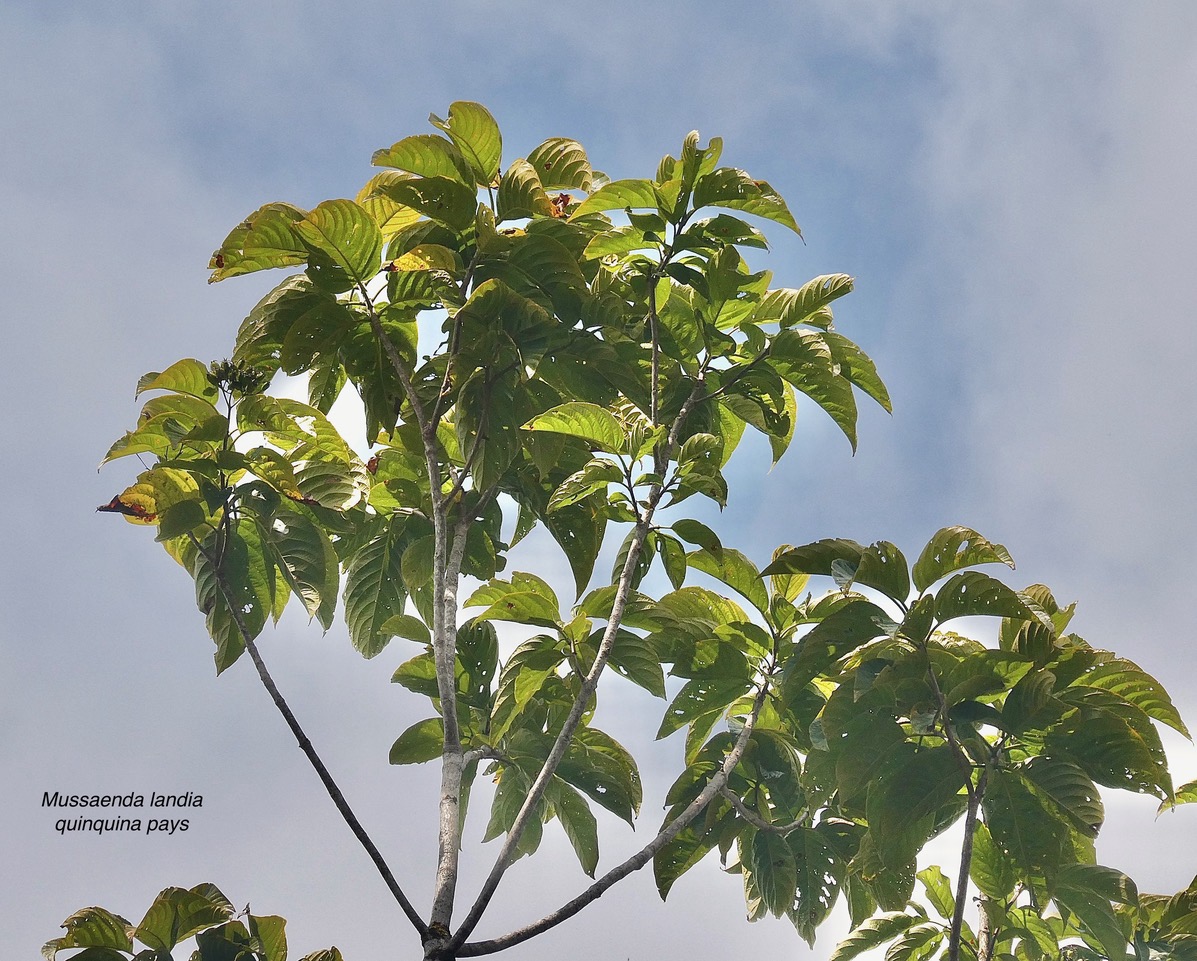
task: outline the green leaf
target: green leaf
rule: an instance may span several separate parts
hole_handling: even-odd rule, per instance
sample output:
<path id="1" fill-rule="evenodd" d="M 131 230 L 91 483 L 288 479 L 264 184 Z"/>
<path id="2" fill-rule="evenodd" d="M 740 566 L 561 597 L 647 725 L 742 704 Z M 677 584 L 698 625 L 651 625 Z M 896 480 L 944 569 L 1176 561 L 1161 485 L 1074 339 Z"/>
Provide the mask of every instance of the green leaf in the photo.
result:
<path id="1" fill-rule="evenodd" d="M 166 541 L 193 531 L 205 524 L 208 515 L 199 499 L 179 501 L 162 510 L 158 516 L 158 528 L 157 541 Z"/>
<path id="2" fill-rule="evenodd" d="M 499 740 L 514 726 L 525 709 L 565 659 L 565 653 L 554 638 L 542 635 L 521 644 L 507 660 L 501 671 L 489 728 L 491 740 Z"/>
<path id="3" fill-rule="evenodd" d="M 893 413 L 888 391 L 880 377 L 873 362 L 856 344 L 834 331 L 828 330 L 822 334 L 834 361 L 839 367 L 842 376 L 878 403 L 886 412 Z"/>
<path id="4" fill-rule="evenodd" d="M 548 502 L 547 511 L 551 512 L 578 502 L 599 493 L 605 496 L 610 484 L 620 482 L 624 479 L 622 470 L 616 462 L 602 458 L 595 458 L 590 461 L 580 470 L 566 478 L 554 491 Z"/>
<path id="5" fill-rule="evenodd" d="M 561 619 L 559 602 L 555 594 L 546 582 L 534 575 L 516 571 L 511 581 L 493 579 L 473 593 L 465 602 L 464 607 L 486 606 L 486 610 L 477 616 L 476 620 L 504 620 L 537 625 L 552 628 L 557 627 Z"/>
<path id="6" fill-rule="evenodd" d="M 261 947 L 260 952 L 263 961 L 286 961 L 287 953 L 287 945 L 285 931 L 285 919 L 279 916 L 257 916 L 250 914 L 248 918 L 251 935 L 257 939 Z"/>
<path id="7" fill-rule="evenodd" d="M 480 104 L 467 101 L 457 101 L 450 105 L 448 119 L 443 120 L 431 114 L 429 118 L 430 123 L 450 136 L 473 170 L 476 183 L 480 186 L 493 185 L 499 173 L 502 150 L 502 138 L 498 125 L 488 110 Z"/>
<path id="8" fill-rule="evenodd" d="M 844 873 L 844 866 L 824 837 L 815 829 L 801 827 L 785 835 L 794 857 L 797 873 L 795 899 L 787 914 L 807 944 L 813 946 L 816 929 L 827 918 L 838 896 Z"/>
<path id="9" fill-rule="evenodd" d="M 905 604 L 910 592 L 910 581 L 905 558 L 900 550 L 890 542 L 880 540 L 862 552 L 860 561 L 853 576 L 853 583 L 875 588 L 900 604 Z"/>
<path id="10" fill-rule="evenodd" d="M 762 571 L 762 575 L 787 574 L 815 574 L 832 576 L 837 572 L 839 565 L 847 565 L 853 569 L 858 567 L 865 548 L 854 541 L 842 539 L 825 539 L 799 547 L 789 549 L 774 558 L 773 562 Z"/>
<path id="11" fill-rule="evenodd" d="M 719 168 L 698 179 L 694 189 L 693 204 L 695 210 L 708 205 L 741 210 L 747 213 L 782 224 L 801 236 L 801 231 L 785 203 L 768 182 L 753 180 L 745 171 L 734 168 Z"/>
<path id="12" fill-rule="evenodd" d="M 1029 620 L 1035 619 L 1035 614 L 1017 592 L 988 575 L 977 571 L 965 571 L 950 578 L 937 593 L 935 610 L 937 619 L 941 624 L 956 617 L 969 616 L 995 616 Z"/>
<path id="13" fill-rule="evenodd" d="M 415 641 L 424 644 L 431 644 L 432 639 L 429 629 L 419 618 L 405 614 L 390 617 L 382 626 L 381 630 L 392 635 Z"/>
<path id="14" fill-rule="evenodd" d="M 565 832 L 585 873 L 594 878 L 599 856 L 597 822 L 588 804 L 579 792 L 558 778 L 553 778 L 546 792 L 546 796 Z"/>
<path id="15" fill-rule="evenodd" d="M 306 214 L 301 209 L 285 203 L 271 203 L 260 208 L 233 230 L 211 257 L 209 268 L 212 272 L 209 283 L 260 270 L 302 264 L 308 260 L 308 250 L 294 229 L 294 224 Z"/>
<path id="16" fill-rule="evenodd" d="M 657 739 L 663 738 L 700 717 L 715 711 L 723 711 L 751 689 L 751 678 L 734 676 L 720 677 L 705 677 L 693 678 L 685 683 L 668 707 L 656 734 Z"/>
<path id="17" fill-rule="evenodd" d="M 759 611 L 763 614 L 769 610 L 768 593 L 763 580 L 750 560 L 737 550 L 721 549 L 717 555 L 705 550 L 689 553 L 686 558 L 687 565 L 713 577 L 735 590 L 744 597 Z"/>
<path id="18" fill-rule="evenodd" d="M 911 928 L 898 937 L 885 953 L 885 961 L 922 961 L 930 957 L 943 940 L 947 932 L 942 925 L 931 923 L 921 923 Z"/>
<path id="19" fill-rule="evenodd" d="M 1157 680 L 1132 662 L 1123 658 L 1107 657 L 1083 674 L 1076 683 L 1108 691 L 1133 704 L 1149 716 L 1171 727 L 1187 738 L 1191 735 L 1167 692 Z"/>
<path id="20" fill-rule="evenodd" d="M 136 395 L 153 390 L 164 390 L 189 395 L 211 403 L 215 402 L 219 395 L 218 390 L 210 378 L 208 368 L 199 361 L 191 358 L 178 361 L 162 372 L 149 372 L 142 376 L 137 383 Z"/>
<path id="21" fill-rule="evenodd" d="M 768 911 L 779 917 L 793 906 L 797 884 L 797 869 L 793 853 L 785 839 L 777 833 L 766 831 L 757 831 L 748 846 L 744 866 L 751 874 L 754 885 Z"/>
<path id="22" fill-rule="evenodd" d="M 606 409 L 594 404 L 578 402 L 568 402 L 557 406 L 534 418 L 524 425 L 526 429 L 564 434 L 581 440 L 593 448 L 609 453 L 623 453 L 627 445 L 626 432 L 616 417 Z"/>
<path id="23" fill-rule="evenodd" d="M 528 154 L 527 163 L 533 167 L 542 185 L 547 189 L 578 189 L 590 191 L 593 180 L 593 173 L 585 149 L 576 141 L 568 138 L 556 137 L 547 140 Z"/>
<path id="24" fill-rule="evenodd" d="M 339 563 L 331 541 L 323 529 L 298 511 L 281 511 L 276 516 L 273 524 L 263 530 L 263 543 L 273 549 L 276 562 L 285 579 L 302 603 L 310 616 L 317 619 L 326 632 L 332 625 L 340 580 Z"/>
<path id="25" fill-rule="evenodd" d="M 1069 828 L 1060 820 L 1034 795 L 1018 772 L 999 768 L 992 770 L 982 804 L 986 823 L 996 845 L 1019 869 L 1021 876 L 1037 877 L 1052 876 L 1058 871 L 1063 852 L 1063 843 Z"/>
<path id="26" fill-rule="evenodd" d="M 875 638 L 886 635 L 893 627 L 893 623 L 883 609 L 868 601 L 855 600 L 838 609 L 817 624 L 799 640 L 796 654 L 785 665 L 785 684 L 802 687 L 842 657 Z"/>
<path id="27" fill-rule="evenodd" d="M 579 789 L 600 805 L 632 825 L 642 802 L 642 785 L 635 761 L 630 753 L 610 736 L 595 728 L 585 727 L 578 731 L 557 771 L 558 776 Z"/>
<path id="28" fill-rule="evenodd" d="M 1014 866 L 994 841 L 985 822 L 978 822 L 974 833 L 973 846 L 973 855 L 970 867 L 970 877 L 977 886 L 981 893 L 994 900 L 1004 901 L 1013 892 L 1017 879 Z"/>
<path id="29" fill-rule="evenodd" d="M 1053 892 L 1053 899 L 1069 911 L 1088 941 L 1103 951 L 1108 959 L 1123 958 L 1127 955 L 1128 941 L 1110 901 L 1116 899 L 1124 903 L 1137 903 L 1137 894 L 1127 878 L 1119 872 L 1096 865 L 1074 864 L 1061 871 Z M 1112 876 L 1116 876 L 1115 883 L 1111 884 Z"/>
<path id="30" fill-rule="evenodd" d="M 320 204 L 294 225 L 295 232 L 314 250 L 311 266 L 323 274 L 330 271 L 333 278 L 328 285 L 332 289 L 347 289 L 351 286 L 363 285 L 378 273 L 381 265 L 382 235 L 378 225 L 366 210 L 351 200 L 331 200 Z"/>
<path id="31" fill-rule="evenodd" d="M 496 201 L 496 216 L 499 223 L 511 220 L 552 215 L 553 206 L 533 166 L 527 160 L 516 160 L 503 175 L 499 183 Z"/>
<path id="32" fill-rule="evenodd" d="M 659 895 L 664 902 L 673 885 L 680 877 L 705 857 L 718 844 L 718 834 L 708 823 L 710 816 L 705 817 L 700 816 L 690 823 L 653 856 L 654 877 Z M 724 819 L 734 817 L 734 813 L 728 809 Z"/>
<path id="33" fill-rule="evenodd" d="M 170 886 L 159 894 L 134 932 L 136 938 L 155 950 L 169 952 L 178 943 L 204 929 L 227 921 L 233 913 L 227 902 L 214 901 L 200 892 Z"/>
<path id="34" fill-rule="evenodd" d="M 205 614 L 208 632 L 217 646 L 215 658 L 218 675 L 233 664 L 244 651 L 245 640 L 232 612 L 236 610 L 251 639 L 259 634 L 273 606 L 273 565 L 266 562 L 257 528 L 252 521 L 244 520 L 227 532 L 220 570 L 232 596 L 232 605 L 219 583 L 219 579 L 208 558 L 199 550 L 188 543 L 181 555 L 182 562 L 194 579 L 197 605 Z M 201 545 L 210 555 L 216 547 L 215 535 L 209 535 Z"/>
<path id="35" fill-rule="evenodd" d="M 934 535 L 923 550 L 913 568 L 913 578 L 916 589 L 923 592 L 937 580 L 960 569 L 988 563 L 1003 563 L 1012 569 L 1016 566 L 1004 546 L 990 542 L 973 530 L 962 526 L 954 526 L 941 529 Z"/>
<path id="36" fill-rule="evenodd" d="M 1197 802 L 1197 780 L 1193 780 L 1182 785 L 1176 789 L 1172 797 L 1163 801 L 1158 808 L 1157 814 L 1161 813 L 1178 805 Z"/>
<path id="37" fill-rule="evenodd" d="M 899 912 L 885 912 L 869 919 L 859 926 L 837 945 L 828 961 L 850 961 L 857 956 L 889 942 L 925 919 L 920 917 Z"/>
<path id="38" fill-rule="evenodd" d="M 952 749 L 947 745 L 918 751 L 896 769 L 886 772 L 869 789 L 867 801 L 869 832 L 875 843 L 882 863 L 888 866 L 903 865 L 913 860 L 935 828 L 935 814 L 956 796 L 965 784 L 965 775 Z"/>
<path id="39" fill-rule="evenodd" d="M 344 961 L 341 953 L 337 948 L 333 947 L 332 948 L 319 950 L 303 957 L 300 961 Z"/>
<path id="40" fill-rule="evenodd" d="M 849 440 L 855 452 L 857 442 L 856 433 L 857 409 L 850 382 L 844 377 L 822 335 L 812 331 L 782 330 L 772 341 L 769 363 L 784 379 L 813 400 L 829 415 Z"/>
<path id="41" fill-rule="evenodd" d="M 434 717 L 416 723 L 403 732 L 396 740 L 390 750 L 389 759 L 391 764 L 396 765 L 422 763 L 441 757 L 444 746 L 444 729 L 442 717 Z"/>
<path id="42" fill-rule="evenodd" d="M 680 538 L 688 543 L 697 545 L 716 559 L 720 557 L 723 549 L 719 538 L 709 527 L 696 520 L 683 518 L 673 523 L 671 528 Z"/>
<path id="43" fill-rule="evenodd" d="M 387 195 L 384 188 L 388 185 L 409 179 L 409 175 L 393 170 L 385 170 L 371 178 L 354 199 L 375 221 L 378 225 L 385 243 L 389 243 L 395 236 L 420 221 L 420 212 L 399 202 Z"/>
<path id="44" fill-rule="evenodd" d="M 1073 825 L 1074 829 L 1090 837 L 1096 837 L 1104 821 L 1104 807 L 1101 796 L 1093 782 L 1081 768 L 1061 758 L 1041 755 L 1032 758 L 1020 769 L 1026 780 L 1039 794 L 1046 796 Z"/>
<path id="45" fill-rule="evenodd" d="M 617 634 L 611 650 L 610 664 L 619 674 L 658 697 L 664 698 L 666 694 L 664 675 L 659 655 L 654 645 L 647 639 L 625 630 L 620 630 Z M 601 631 L 591 637 L 601 636 Z"/>
<path id="46" fill-rule="evenodd" d="M 410 659 L 399 666 L 392 675 L 391 682 L 399 684 L 414 693 L 423 695 L 435 700 L 439 697 L 439 688 L 435 661 L 431 652 L 425 652 Z"/>
<path id="47" fill-rule="evenodd" d="M 406 519 L 399 515 L 382 525 L 376 534 L 347 560 L 344 594 L 345 618 L 353 646 L 366 657 L 374 657 L 386 646 L 392 635 L 383 629 L 391 618 L 404 612 L 407 593 L 402 577 L 402 558 L 406 543 L 404 537 Z"/>
<path id="48" fill-rule="evenodd" d="M 65 920 L 61 926 L 68 932 L 62 937 L 48 942 L 41 952 L 48 961 L 53 961 L 56 952 L 70 948 L 103 948 L 131 953 L 133 949 L 130 933 L 132 926 L 126 919 L 98 907 L 80 909 Z"/>
<path id="49" fill-rule="evenodd" d="M 640 179 L 627 179 L 610 182 L 590 194 L 588 198 L 575 208 L 570 219 L 575 221 L 590 213 L 633 208 L 657 208 L 656 190 L 652 181 Z"/>
<path id="50" fill-rule="evenodd" d="M 1060 694 L 1060 699 L 1077 707 L 1047 732 L 1045 746 L 1050 753 L 1070 758 L 1083 768 L 1087 774 L 1101 785 L 1153 794 L 1163 799 L 1171 795 L 1172 787 L 1166 756 L 1157 731 L 1145 714 L 1135 706 L 1103 691 L 1070 688 Z"/>
<path id="51" fill-rule="evenodd" d="M 752 314 L 752 318 L 755 323 L 777 322 L 783 330 L 804 323 L 820 327 L 827 326 L 819 314 L 830 302 L 852 291 L 854 284 L 853 278 L 844 274 L 833 274 L 816 277 L 797 289 L 786 288 L 769 290 L 761 299 Z"/>
<path id="52" fill-rule="evenodd" d="M 375 151 L 370 162 L 375 166 L 391 167 L 424 177 L 445 177 L 458 180 L 472 187 L 474 182 L 472 169 L 454 142 L 433 134 L 423 134 L 406 137 L 387 148 Z"/>
<path id="53" fill-rule="evenodd" d="M 938 866 L 932 865 L 918 873 L 917 878 L 922 883 L 928 900 L 941 917 L 950 920 L 954 913 L 955 901 L 948 878 Z"/>
<path id="54" fill-rule="evenodd" d="M 396 203 L 415 210 L 456 234 L 464 233 L 474 224 L 478 206 L 475 189 L 449 177 L 437 176 L 394 181 L 383 186 L 382 192 Z"/>

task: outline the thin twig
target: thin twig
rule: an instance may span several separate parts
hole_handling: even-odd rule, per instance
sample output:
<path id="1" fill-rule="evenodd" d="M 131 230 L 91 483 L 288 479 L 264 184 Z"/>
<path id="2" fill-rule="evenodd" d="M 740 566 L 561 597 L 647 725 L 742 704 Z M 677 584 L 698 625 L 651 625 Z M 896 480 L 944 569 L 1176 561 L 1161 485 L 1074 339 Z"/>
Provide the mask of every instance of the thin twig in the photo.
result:
<path id="1" fill-rule="evenodd" d="M 721 796 L 728 800 L 739 815 L 754 827 L 763 831 L 784 834 L 804 825 L 806 821 L 805 814 L 788 823 L 782 824 L 771 823 L 765 820 L 746 806 L 740 797 L 725 786 L 720 791 Z"/>
<path id="2" fill-rule="evenodd" d="M 367 853 L 392 894 L 410 921 L 422 938 L 427 936 L 427 926 L 401 888 L 380 852 L 358 819 L 273 680 L 246 624 L 242 613 L 234 599 L 232 590 L 222 569 L 212 563 L 214 559 L 193 536 L 191 541 L 212 567 L 216 581 L 252 661 L 266 690 L 317 774 L 341 816 Z"/>

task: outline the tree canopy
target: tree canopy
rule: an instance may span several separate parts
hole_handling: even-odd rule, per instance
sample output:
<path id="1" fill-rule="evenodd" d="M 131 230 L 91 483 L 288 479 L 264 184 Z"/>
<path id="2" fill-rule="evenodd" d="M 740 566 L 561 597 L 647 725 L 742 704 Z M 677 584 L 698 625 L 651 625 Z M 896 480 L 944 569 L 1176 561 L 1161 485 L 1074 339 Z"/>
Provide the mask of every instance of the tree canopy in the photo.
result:
<path id="1" fill-rule="evenodd" d="M 829 538 L 751 559 L 689 513 L 695 499 L 727 504 L 726 466 L 748 428 L 767 437 L 775 463 L 790 447 L 799 406 L 821 407 L 856 449 L 857 402 L 891 403 L 872 360 L 835 326 L 832 305 L 854 285 L 841 273 L 782 288 L 746 258 L 768 245 L 762 227 L 800 231 L 786 203 L 768 182 L 720 163 L 722 142 L 692 133 L 650 178 L 613 180 L 593 168 L 581 143 L 555 136 L 505 165 L 499 125 L 481 104 L 457 101 L 432 128 L 374 153 L 377 174 L 354 197 L 302 208 L 267 203 L 232 231 L 211 258 L 212 282 L 271 268 L 297 269 L 249 311 L 227 361 L 181 360 L 138 382 L 145 401 L 136 427 L 113 444 L 104 462 L 137 454 L 147 468 L 103 508 L 147 528 L 192 578 L 221 674 L 247 654 L 330 796 L 408 918 L 426 959 L 469 957 L 506 950 L 564 922 L 632 872 L 651 865 L 661 896 L 711 852 L 741 878 L 748 917 L 787 916 L 807 943 L 842 898 L 853 924 L 834 961 L 887 945 L 886 960 L 1189 956 L 1197 943 L 1197 888 L 1169 898 L 1140 895 L 1130 877 L 1098 863 L 1094 842 L 1105 818 L 1099 787 L 1151 794 L 1165 807 L 1197 798 L 1195 785 L 1173 786 L 1157 725 L 1189 733 L 1162 685 L 1135 665 L 1068 632 L 1073 610 L 1040 584 L 1014 589 L 988 571 L 1014 564 L 1007 549 L 965 526 L 942 528 L 910 563 L 895 544 Z M 440 763 L 438 862 L 424 911 L 369 837 L 269 673 L 256 639 L 293 599 L 327 632 L 340 609 L 351 646 L 364 657 L 401 653 L 392 680 L 426 705 L 428 716 L 396 735 L 391 764 Z M 215 885 L 165 889 L 138 925 L 98 907 L 73 914 L 45 956 L 78 947 L 83 961 L 163 957 L 195 936 L 194 961 L 286 959 L 283 919 L 237 912 Z M 633 825 L 644 803 L 637 759 L 593 721 L 613 674 L 663 701 L 658 739 L 684 730 L 683 756 L 658 831 L 628 860 L 601 868 L 596 805 Z M 548 914 L 481 939 L 474 935 L 511 863 L 536 853 L 546 827 L 563 831 L 591 884 Z M 514 570 L 519 542 L 539 526 L 566 556 L 576 594 L 563 600 L 537 572 Z M 480 805 L 497 852 L 480 890 L 458 898 L 462 823 Z M 349 442 L 328 416 L 335 400 L 352 391 L 361 401 L 367 435 Z M 926 842 L 960 823 L 959 865 L 919 867 Z M 307 402 L 270 392 L 279 374 L 306 378 Z M 992 619 L 997 646 L 964 636 L 970 617 Z M 605 542 L 620 543 L 610 575 L 595 572 Z M 496 622 L 517 626 L 524 639 L 514 649 L 500 643 Z M 305 961 L 339 960 L 335 947 Z"/>

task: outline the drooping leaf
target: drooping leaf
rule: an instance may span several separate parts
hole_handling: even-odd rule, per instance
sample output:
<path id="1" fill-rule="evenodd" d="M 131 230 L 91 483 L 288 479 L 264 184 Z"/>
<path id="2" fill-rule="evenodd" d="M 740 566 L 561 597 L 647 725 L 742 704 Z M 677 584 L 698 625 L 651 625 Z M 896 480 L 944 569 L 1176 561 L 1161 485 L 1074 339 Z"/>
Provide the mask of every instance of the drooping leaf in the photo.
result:
<path id="1" fill-rule="evenodd" d="M 972 859 L 970 865 L 970 878 L 984 895 L 995 900 L 1005 900 L 1014 889 L 1017 879 L 1013 863 L 1003 852 L 994 841 L 985 822 L 978 822 L 974 834 Z"/>
<path id="2" fill-rule="evenodd" d="M 595 728 L 585 727 L 579 730 L 558 770 L 558 776 L 586 794 L 597 803 L 632 825 L 643 798 L 640 776 L 634 759 L 626 749 L 607 734 Z"/>
<path id="3" fill-rule="evenodd" d="M 694 188 L 693 203 L 696 209 L 708 205 L 741 210 L 747 213 L 782 224 L 801 236 L 801 232 L 783 199 L 768 182 L 753 180 L 745 171 L 734 168 L 718 168 L 699 178 Z"/>
<path id="4" fill-rule="evenodd" d="M 931 539 L 923 550 L 913 568 L 913 579 L 916 590 L 924 591 L 937 580 L 960 569 L 986 563 L 1004 563 L 1013 570 L 1014 563 L 1005 547 L 991 542 L 969 528 L 957 526 L 940 529 Z"/>
<path id="5" fill-rule="evenodd" d="M 211 257 L 209 268 L 212 272 L 209 283 L 260 270 L 302 264 L 308 259 L 308 250 L 294 229 L 295 223 L 303 217 L 305 212 L 287 203 L 271 203 L 260 208 L 232 231 Z"/>
<path id="6" fill-rule="evenodd" d="M 434 717 L 418 722 L 407 729 L 397 738 L 390 750 L 389 759 L 391 764 L 397 765 L 423 763 L 441 757 L 444 746 L 444 725 L 441 717 Z"/>
<path id="7" fill-rule="evenodd" d="M 402 576 L 402 556 L 407 544 L 404 535 L 406 526 L 404 517 L 398 516 L 381 525 L 373 538 L 355 552 L 347 562 L 344 595 L 345 617 L 353 646 L 366 657 L 373 657 L 385 647 L 391 636 L 383 627 L 391 618 L 404 612 L 407 593 Z"/>
<path id="8" fill-rule="evenodd" d="M 327 632 L 331 626 L 335 609 L 340 578 L 338 560 L 332 544 L 322 527 L 297 511 L 283 511 L 278 514 L 272 524 L 263 530 L 263 543 L 272 548 L 280 571 L 302 603 L 310 616 L 316 618 Z"/>
<path id="9" fill-rule="evenodd" d="M 65 935 L 46 944 L 41 953 L 49 961 L 54 961 L 55 954 L 59 951 L 71 948 L 91 948 L 132 953 L 133 949 L 130 933 L 134 928 L 127 920 L 102 908 L 91 907 L 79 910 L 65 920 L 61 926 L 67 930 Z"/>
<path id="10" fill-rule="evenodd" d="M 996 845 L 1018 868 L 1022 877 L 1051 877 L 1058 871 L 1063 854 L 1063 842 L 1068 833 L 1068 826 L 1058 818 L 1035 796 L 1019 773 L 1001 768 L 992 770 L 982 804 L 986 824 Z"/>
<path id="11" fill-rule="evenodd" d="M 1169 726 L 1188 738 L 1189 732 L 1163 685 L 1132 662 L 1123 658 L 1107 657 L 1087 671 L 1078 681 L 1084 685 L 1108 691 L 1138 707 L 1150 717 Z"/>
<path id="12" fill-rule="evenodd" d="M 849 961 L 859 955 L 889 942 L 923 920 L 920 916 L 894 911 L 882 913 L 869 919 L 855 929 L 837 945 L 828 961 Z"/>
<path id="13" fill-rule="evenodd" d="M 1030 620 L 1034 619 L 1035 614 L 1015 591 L 988 575 L 977 571 L 964 571 L 953 576 L 941 587 L 936 596 L 935 615 L 940 623 L 962 616 L 996 616 Z"/>
<path id="14" fill-rule="evenodd" d="M 869 830 L 883 864 L 897 866 L 909 863 L 922 848 L 935 826 L 934 817 L 964 786 L 965 775 L 953 750 L 946 745 L 919 751 L 898 767 L 886 773 L 869 788 L 867 804 Z"/>
<path id="15" fill-rule="evenodd" d="M 1103 951 L 1107 958 L 1122 958 L 1127 954 L 1128 946 L 1127 938 L 1110 901 L 1117 900 L 1127 904 L 1137 902 L 1137 893 L 1127 878 L 1119 872 L 1097 865 L 1073 864 L 1061 871 L 1053 891 L 1054 900 L 1069 911 L 1088 941 Z M 1116 875 L 1116 884 L 1108 883 Z"/>
<path id="16" fill-rule="evenodd" d="M 554 778 L 550 783 L 546 795 L 574 850 L 585 873 L 594 878 L 599 856 L 597 822 L 588 804 L 578 791 L 558 778 Z"/>
<path id="17" fill-rule="evenodd" d="M 794 856 L 797 878 L 794 901 L 787 913 L 800 935 L 812 947 L 816 929 L 829 915 L 838 897 L 844 873 L 844 865 L 818 829 L 800 827 L 786 835 L 786 840 Z"/>

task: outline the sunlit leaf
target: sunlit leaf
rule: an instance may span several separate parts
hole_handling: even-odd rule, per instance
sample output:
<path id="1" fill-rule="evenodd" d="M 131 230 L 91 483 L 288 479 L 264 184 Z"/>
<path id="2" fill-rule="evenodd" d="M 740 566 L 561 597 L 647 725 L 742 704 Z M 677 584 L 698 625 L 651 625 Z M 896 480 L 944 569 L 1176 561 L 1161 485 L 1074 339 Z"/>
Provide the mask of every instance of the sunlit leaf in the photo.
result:
<path id="1" fill-rule="evenodd" d="M 986 563 L 1003 563 L 1013 569 L 1014 563 L 1005 547 L 991 542 L 969 528 L 957 526 L 940 529 L 931 539 L 921 553 L 912 570 L 914 584 L 917 590 L 924 591 L 937 580 L 960 569 Z"/>
<path id="2" fill-rule="evenodd" d="M 448 119 L 443 120 L 431 114 L 429 118 L 431 123 L 449 135 L 473 170 L 476 183 L 480 186 L 492 185 L 498 177 L 502 151 L 502 137 L 495 119 L 485 107 L 475 102 L 457 101 L 450 105 Z"/>

